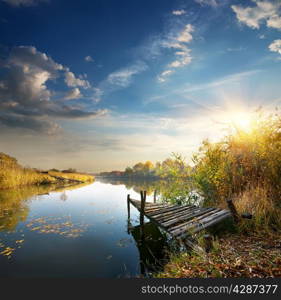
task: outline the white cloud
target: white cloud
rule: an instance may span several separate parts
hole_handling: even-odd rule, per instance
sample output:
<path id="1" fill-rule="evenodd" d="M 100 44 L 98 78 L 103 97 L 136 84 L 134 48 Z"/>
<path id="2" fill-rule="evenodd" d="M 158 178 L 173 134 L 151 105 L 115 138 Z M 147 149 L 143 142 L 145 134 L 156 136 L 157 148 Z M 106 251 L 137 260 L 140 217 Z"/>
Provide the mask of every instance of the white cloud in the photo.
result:
<path id="1" fill-rule="evenodd" d="M 89 88 L 91 87 L 90 83 L 86 80 L 79 78 L 77 78 L 73 72 L 69 71 L 68 67 L 67 69 L 66 67 L 65 78 L 65 83 L 70 87 L 75 87 L 80 86 L 84 88 Z"/>
<path id="2" fill-rule="evenodd" d="M 181 66 L 181 62 L 179 60 L 175 60 L 177 61 L 174 61 L 168 65 L 168 67 L 173 68 L 177 68 Z"/>
<path id="3" fill-rule="evenodd" d="M 190 42 L 192 40 L 192 36 L 191 34 L 194 30 L 193 26 L 191 24 L 187 24 L 182 32 L 181 31 L 178 37 L 177 36 L 177 41 L 181 42 L 186 43 Z"/>
<path id="4" fill-rule="evenodd" d="M 162 46 L 162 47 L 170 49 L 173 49 L 174 51 L 175 60 L 168 64 L 167 68 L 169 69 L 165 70 L 157 77 L 159 82 L 165 82 L 168 76 L 175 72 L 174 71 L 173 69 L 181 68 L 191 63 L 192 60 L 191 51 L 187 46 L 188 43 L 192 41 L 193 38 L 192 33 L 194 31 L 194 27 L 190 24 L 186 24 L 188 25 L 185 25 L 184 29 L 170 37 L 169 40 L 163 41 Z"/>
<path id="5" fill-rule="evenodd" d="M 277 15 L 275 15 L 273 16 L 267 20 L 267 26 L 270 27 L 278 29 L 281 29 L 281 17 Z"/>
<path id="6" fill-rule="evenodd" d="M 227 51 L 230 52 L 237 52 L 241 51 L 246 50 L 246 48 L 241 46 L 240 47 L 232 48 L 231 47 L 227 48 Z"/>
<path id="7" fill-rule="evenodd" d="M 269 46 L 270 51 L 279 53 L 280 55 L 281 53 L 281 39 L 277 39 L 279 40 L 274 40 Z"/>
<path id="8" fill-rule="evenodd" d="M 232 74 L 211 82 L 204 84 L 200 84 L 191 86 L 186 88 L 182 90 L 182 93 L 194 92 L 204 90 L 206 90 L 219 87 L 219 86 L 223 86 L 229 84 L 237 82 L 239 82 L 244 79 L 248 77 L 252 76 L 261 71 L 258 70 L 250 70 L 252 71 L 248 71 Z"/>
<path id="9" fill-rule="evenodd" d="M 104 93 L 102 89 L 98 88 L 94 88 L 93 90 L 94 90 L 93 100 L 94 102 L 98 102 L 102 100 L 101 99 Z"/>
<path id="10" fill-rule="evenodd" d="M 52 119 L 59 118 L 77 119 L 93 117 L 103 114 L 105 111 L 92 111 L 86 110 L 82 107 L 66 105 L 54 97 L 60 93 L 49 88 L 47 83 L 51 82 L 55 83 L 56 78 L 63 76 L 65 73 L 70 74 L 71 83 L 77 85 L 81 85 L 85 88 L 86 86 L 82 79 L 77 79 L 73 73 L 67 68 L 57 63 L 50 57 L 46 54 L 39 51 L 34 47 L 28 46 L 13 47 L 8 56 L 1 61 L 0 84 L 0 126 L 24 128 L 47 133 L 54 133 L 59 127 Z M 65 99 L 74 99 L 82 96 L 79 89 L 75 87 L 67 94 Z"/>
<path id="11" fill-rule="evenodd" d="M 41 2 L 46 2 L 49 0 L 1 0 L 4 2 L 12 6 L 33 6 L 39 4 Z"/>
<path id="12" fill-rule="evenodd" d="M 160 82 L 164 82 L 166 81 L 166 77 L 171 75 L 171 74 L 175 72 L 174 70 L 166 70 L 162 72 L 158 77 L 158 81 Z"/>
<path id="13" fill-rule="evenodd" d="M 183 9 L 179 10 L 176 10 L 172 11 L 173 16 L 174 15 L 178 15 L 177 16 L 186 14 L 186 11 Z"/>
<path id="14" fill-rule="evenodd" d="M 147 69 L 147 65 L 143 62 L 139 62 L 135 64 L 126 68 L 123 68 L 112 73 L 108 75 L 107 80 L 106 80 L 109 84 L 125 88 L 126 87 L 130 85 L 132 81 L 132 77 L 146 70 Z"/>
<path id="15" fill-rule="evenodd" d="M 107 94 L 114 92 L 114 91 L 126 88 L 132 84 L 133 82 L 134 76 L 135 76 L 145 71 L 148 67 L 146 63 L 142 61 L 137 61 L 137 62 L 133 64 L 123 68 L 116 70 L 111 73 L 101 82 L 100 82 L 98 86 L 94 88 L 92 88 L 93 92 L 92 99 L 95 103 L 101 101 L 102 97 Z"/>
<path id="16" fill-rule="evenodd" d="M 86 62 L 94 62 L 94 60 L 91 56 L 87 56 L 84 58 Z"/>
<path id="17" fill-rule="evenodd" d="M 83 96 L 80 91 L 79 88 L 75 87 L 77 88 L 75 88 L 71 90 L 67 93 L 66 94 L 64 98 L 65 100 L 69 100 L 78 99 L 82 97 Z"/>
<path id="18" fill-rule="evenodd" d="M 21 46 L 12 49 L 12 50 L 4 65 L 9 75 L 7 78 L 2 76 L 0 94 L 4 99 L 5 95 L 7 99 L 13 99 L 16 103 L 20 103 L 24 105 L 31 105 L 39 99 L 41 102 L 50 100 L 51 95 L 51 91 L 47 88 L 46 83 L 48 80 L 52 80 L 59 76 L 59 71 L 63 71 L 63 66 L 55 62 L 44 53 L 37 51 L 35 47 Z"/>
<path id="19" fill-rule="evenodd" d="M 232 5 L 231 7 L 236 14 L 236 16 L 239 22 L 243 23 L 249 27 L 255 29 L 259 29 L 261 24 L 264 22 L 266 22 L 267 27 L 275 28 L 277 29 L 281 29 L 281 21 L 280 12 L 281 2 L 277 0 L 278 1 L 263 1 L 251 0 L 257 5 L 253 6 L 242 7 L 241 5 Z"/>
<path id="20" fill-rule="evenodd" d="M 218 6 L 218 4 L 216 0 L 195 0 L 195 2 L 196 2 L 203 6 L 206 5 L 212 6 L 214 7 Z"/>

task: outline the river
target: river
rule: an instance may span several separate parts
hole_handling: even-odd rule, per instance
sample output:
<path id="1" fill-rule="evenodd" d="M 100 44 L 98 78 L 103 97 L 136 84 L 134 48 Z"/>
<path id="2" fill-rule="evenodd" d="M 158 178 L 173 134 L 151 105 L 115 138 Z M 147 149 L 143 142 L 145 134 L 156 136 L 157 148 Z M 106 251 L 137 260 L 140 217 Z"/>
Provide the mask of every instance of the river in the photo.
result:
<path id="1" fill-rule="evenodd" d="M 140 198 L 138 190 L 144 188 L 149 191 L 147 201 L 152 201 L 153 195 L 153 183 L 147 182 L 142 183 L 106 182 L 97 181 L 91 184 L 65 188 L 43 187 L 27 187 L 15 190 L 0 191 L 0 277 L 12 277 L 55 278 L 59 277 L 86 278 L 122 278 L 127 277 L 150 276 L 165 260 L 167 256 L 168 242 L 166 237 L 156 226 L 147 222 L 145 229 L 146 243 L 140 243 L 139 224 L 139 212 L 131 205 L 131 219 L 128 223 L 126 194 L 130 194 L 132 198 Z"/>

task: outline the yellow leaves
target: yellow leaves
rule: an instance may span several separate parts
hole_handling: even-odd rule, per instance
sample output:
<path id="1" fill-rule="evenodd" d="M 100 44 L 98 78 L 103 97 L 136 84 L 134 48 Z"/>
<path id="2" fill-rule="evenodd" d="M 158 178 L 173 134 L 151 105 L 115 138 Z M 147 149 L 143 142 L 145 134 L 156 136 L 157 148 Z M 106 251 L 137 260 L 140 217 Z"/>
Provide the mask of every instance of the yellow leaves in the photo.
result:
<path id="1" fill-rule="evenodd" d="M 17 240 L 15 241 L 17 245 L 18 244 L 22 244 L 24 241 L 24 239 L 20 239 L 22 240 Z"/>
<path id="2" fill-rule="evenodd" d="M 0 255 L 7 256 L 9 259 L 11 255 L 15 250 L 15 248 L 7 247 L 6 246 L 5 251 L 4 249 L 1 253 L 0 251 Z"/>
<path id="3" fill-rule="evenodd" d="M 241 258 L 236 258 L 235 263 L 234 261 L 234 265 L 235 267 L 240 266 L 242 265 L 242 261 Z"/>
<path id="4" fill-rule="evenodd" d="M 0 255 L 5 256 L 10 259 L 13 253 L 15 252 L 16 248 L 21 248 L 22 244 L 24 243 L 24 239 L 18 239 L 20 240 L 15 240 L 13 244 L 15 245 L 11 246 L 5 245 L 5 243 L 0 240 Z"/>
<path id="5" fill-rule="evenodd" d="M 280 232 L 271 236 L 267 235 L 265 240 L 263 233 L 258 234 L 260 235 L 252 233 L 252 236 L 242 235 L 230 235 L 220 239 L 220 251 L 212 252 L 209 253 L 206 259 L 195 254 L 188 256 L 185 254 L 172 257 L 170 262 L 164 267 L 164 272 L 157 275 L 157 277 L 238 277 L 280 277 L 281 273 Z"/>
<path id="6" fill-rule="evenodd" d="M 44 234 L 55 234 L 66 237 L 71 238 L 75 238 L 80 237 L 82 233 L 86 231 L 88 225 L 79 223 L 75 225 L 69 218 L 71 217 L 67 217 L 67 220 L 63 219 L 66 217 L 42 217 L 33 220 L 29 223 L 26 226 L 32 231 L 39 232 L 37 233 Z"/>
<path id="7" fill-rule="evenodd" d="M 40 226 L 32 228 L 31 227 L 31 231 L 35 231 L 40 229 Z"/>

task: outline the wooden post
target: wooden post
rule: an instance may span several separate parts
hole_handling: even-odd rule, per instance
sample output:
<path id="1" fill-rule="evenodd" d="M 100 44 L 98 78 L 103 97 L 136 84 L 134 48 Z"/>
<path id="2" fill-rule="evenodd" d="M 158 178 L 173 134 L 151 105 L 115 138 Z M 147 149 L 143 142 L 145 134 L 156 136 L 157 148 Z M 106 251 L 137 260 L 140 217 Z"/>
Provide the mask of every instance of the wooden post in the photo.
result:
<path id="1" fill-rule="evenodd" d="M 238 213 L 231 199 L 228 199 L 227 201 L 228 207 L 233 217 L 234 222 L 237 223 L 238 223 L 240 218 L 239 217 Z"/>
<path id="2" fill-rule="evenodd" d="M 211 235 L 210 234 L 206 234 L 202 237 L 204 237 L 204 246 L 205 250 L 207 253 L 210 252 L 210 251 L 213 247 L 213 240 Z"/>
<path id="3" fill-rule="evenodd" d="M 140 192 L 141 196 L 141 202 L 140 219 L 140 244 L 143 244 L 144 242 L 144 213 L 146 197 L 146 191 L 142 191 Z"/>
<path id="4" fill-rule="evenodd" d="M 127 205 L 128 219 L 130 219 L 130 196 L 128 193 L 127 198 Z"/>
<path id="5" fill-rule="evenodd" d="M 131 225 L 130 218 L 130 196 L 128 193 L 127 198 L 127 210 L 128 214 L 127 225 L 127 233 L 130 234 Z"/>
<path id="6" fill-rule="evenodd" d="M 142 226 L 144 222 L 144 211 L 145 207 L 146 195 L 146 191 L 142 191 L 140 192 L 141 196 L 141 204 L 140 219 L 140 225 Z"/>
<path id="7" fill-rule="evenodd" d="M 157 191 L 155 188 L 154 193 L 154 198 L 153 196 L 154 203 L 156 203 L 156 199 Z"/>

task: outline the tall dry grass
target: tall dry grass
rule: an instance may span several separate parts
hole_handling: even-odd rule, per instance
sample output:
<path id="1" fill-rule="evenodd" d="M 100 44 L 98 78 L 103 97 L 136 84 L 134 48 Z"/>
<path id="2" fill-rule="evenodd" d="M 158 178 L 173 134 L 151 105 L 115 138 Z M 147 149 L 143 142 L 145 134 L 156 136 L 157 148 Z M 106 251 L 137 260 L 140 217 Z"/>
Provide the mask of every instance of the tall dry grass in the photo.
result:
<path id="1" fill-rule="evenodd" d="M 94 176 L 86 174 L 76 173 L 67 173 L 51 171 L 47 172 L 42 172 L 29 168 L 25 168 L 18 164 L 16 159 L 7 155 L 3 153 L 0 153 L 0 189 L 7 189 L 12 188 L 29 185 L 38 185 L 47 184 L 62 183 L 65 181 L 71 180 L 79 182 L 89 182 L 94 181 Z"/>
<path id="2" fill-rule="evenodd" d="M 82 173 L 70 173 L 55 171 L 48 171 L 48 175 L 59 178 L 68 179 L 68 180 L 72 180 L 83 183 L 84 182 L 90 182 L 94 181 L 94 176 Z"/>
<path id="3" fill-rule="evenodd" d="M 255 120 L 253 121 L 249 130 L 236 129 L 230 134 L 218 143 L 211 143 L 205 140 L 197 154 L 193 158 L 195 165 L 193 175 L 193 179 L 198 190 L 205 199 L 206 204 L 224 206 L 227 199 L 232 198 L 237 206 L 239 212 L 251 212 L 254 216 L 254 221 L 247 223 L 259 227 L 276 227 L 281 228 L 279 218 L 281 210 L 281 134 L 281 117 L 279 113 L 268 115 L 257 112 Z"/>
<path id="4" fill-rule="evenodd" d="M 28 185 L 54 183 L 55 179 L 47 174 L 43 174 L 39 172 L 29 168 L 23 168 L 18 164 L 17 160 L 3 153 L 0 153 L 0 189 L 5 189 Z"/>

